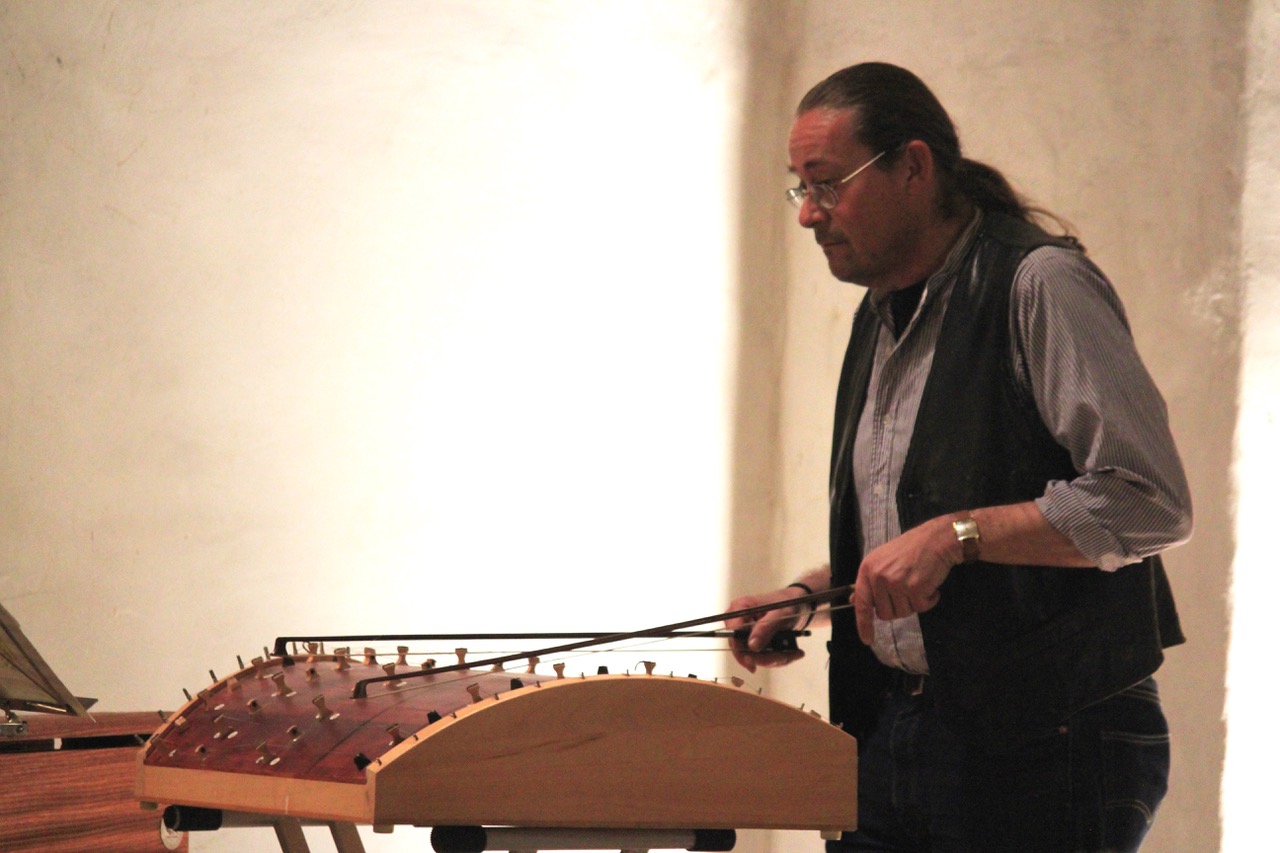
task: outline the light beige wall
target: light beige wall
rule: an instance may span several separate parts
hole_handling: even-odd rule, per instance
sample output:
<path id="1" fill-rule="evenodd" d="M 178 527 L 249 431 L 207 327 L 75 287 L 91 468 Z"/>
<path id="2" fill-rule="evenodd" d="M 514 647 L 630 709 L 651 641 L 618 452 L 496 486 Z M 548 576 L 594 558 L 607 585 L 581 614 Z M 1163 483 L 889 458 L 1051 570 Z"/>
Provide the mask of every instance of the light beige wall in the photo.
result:
<path id="1" fill-rule="evenodd" d="M 66 682 L 107 709 L 167 708 L 283 633 L 632 630 L 717 612 L 722 606 L 730 510 L 726 434 L 733 411 L 742 97 L 749 39 L 743 5 L 733 0 L 658 3 L 272 0 L 92 2 L 0 3 L 0 598 Z M 197 849 L 276 849 L 270 831 L 201 839 Z M 671 669 L 712 675 L 723 663 L 720 655 L 670 661 Z M 422 849 L 424 834 L 377 838 L 370 850 Z"/>
<path id="2" fill-rule="evenodd" d="M 1167 398 L 1198 503 L 1197 538 L 1169 559 L 1192 643 L 1173 652 L 1162 679 L 1177 740 L 1174 784 L 1149 850 L 1215 850 L 1227 577 L 1234 539 L 1229 481 L 1239 343 L 1238 214 L 1242 161 L 1238 116 L 1246 3 L 970 2 L 491 2 L 8 2 L 0 2 L 0 449 L 0 596 L 71 686 L 113 708 L 158 707 L 278 634 L 300 630 L 473 630 L 482 627 L 635 627 L 716 610 L 734 592 L 789 576 L 825 557 L 825 484 L 831 399 L 855 291 L 834 281 L 781 202 L 788 111 L 807 85 L 848 62 L 881 57 L 918 70 L 952 110 L 971 155 L 994 162 L 1043 203 L 1072 219 L 1128 304 L 1140 345 Z M 774 694 L 813 704 L 824 692 L 820 638 L 806 664 L 775 679 Z M 782 834 L 779 848 L 814 849 L 813 836 Z M 204 841 L 202 849 L 250 849 L 241 838 Z M 422 843 L 392 836 L 373 850 Z"/>
<path id="3" fill-rule="evenodd" d="M 1230 471 L 1239 366 L 1239 218 L 1241 134 L 1237 112 L 1244 58 L 1246 3 L 974 2 L 949 4 L 810 0 L 798 38 L 805 46 L 792 73 L 791 102 L 827 73 L 854 62 L 879 58 L 907 66 L 929 83 L 956 120 L 967 155 L 994 164 L 1037 201 L 1073 221 L 1093 257 L 1112 278 L 1128 309 L 1140 350 L 1165 395 L 1195 497 L 1198 528 L 1193 542 L 1168 554 L 1168 564 L 1190 643 L 1172 651 L 1159 677 L 1174 734 L 1173 787 L 1145 849 L 1156 851 L 1212 851 L 1218 846 L 1218 782 L 1223 753 L 1222 704 L 1227 625 L 1225 602 L 1233 550 Z M 831 279 L 808 234 L 794 227 L 788 237 L 788 290 L 785 321 L 786 363 L 783 379 L 781 547 L 777 578 L 784 579 L 825 558 L 825 485 L 831 404 L 852 308 L 860 293 Z M 825 678 L 819 641 L 809 662 L 776 678 L 775 689 L 783 695 L 813 695 Z M 807 839 L 782 836 L 780 848 L 803 850 Z"/>

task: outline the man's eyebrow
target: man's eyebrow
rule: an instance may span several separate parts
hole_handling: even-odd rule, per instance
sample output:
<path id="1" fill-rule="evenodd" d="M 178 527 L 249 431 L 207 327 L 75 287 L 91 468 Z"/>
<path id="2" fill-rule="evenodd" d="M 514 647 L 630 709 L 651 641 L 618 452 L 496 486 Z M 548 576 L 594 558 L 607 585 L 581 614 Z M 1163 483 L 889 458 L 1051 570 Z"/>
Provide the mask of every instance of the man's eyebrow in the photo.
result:
<path id="1" fill-rule="evenodd" d="M 803 168 L 811 171 L 831 167 L 830 163 L 824 159 L 820 158 L 816 158 L 807 161 L 803 164 Z M 798 176 L 799 173 L 794 166 L 788 164 L 787 170 L 790 174 Z"/>

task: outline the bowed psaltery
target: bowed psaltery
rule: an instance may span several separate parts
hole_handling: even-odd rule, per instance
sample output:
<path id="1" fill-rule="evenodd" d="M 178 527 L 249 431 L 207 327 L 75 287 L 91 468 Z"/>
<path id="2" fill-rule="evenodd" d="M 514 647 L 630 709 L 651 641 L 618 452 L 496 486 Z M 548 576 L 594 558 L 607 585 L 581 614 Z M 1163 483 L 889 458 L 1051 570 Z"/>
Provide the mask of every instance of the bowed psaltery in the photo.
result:
<path id="1" fill-rule="evenodd" d="M 136 792 L 145 807 L 166 804 L 164 823 L 170 833 L 235 825 L 273 826 L 285 853 L 307 851 L 302 825 L 327 824 L 339 853 L 363 853 L 356 824 L 386 833 L 398 825 L 433 827 L 432 842 L 440 853 L 476 853 L 488 849 L 731 849 L 736 828 L 811 829 L 830 835 L 856 826 L 856 742 L 816 714 L 766 697 L 737 678 L 723 681 L 660 673 L 653 662 L 643 662 L 643 672 L 568 674 L 562 661 L 539 673 L 538 664 L 561 653 L 632 640 L 726 634 L 685 629 L 784 607 L 817 605 L 849 595 L 844 588 L 641 631 L 601 635 L 523 635 L 572 642 L 468 662 L 466 648 L 457 648 L 457 662 L 442 666 L 432 657 L 411 664 L 410 641 L 461 639 L 460 635 L 284 637 L 229 677 L 216 678 L 165 720 L 140 753 Z M 399 643 L 393 655 L 369 646 L 325 646 L 332 643 Z M 782 648 L 794 648 L 795 632 L 783 632 Z M 469 639 L 516 639 L 516 635 L 469 635 Z"/>

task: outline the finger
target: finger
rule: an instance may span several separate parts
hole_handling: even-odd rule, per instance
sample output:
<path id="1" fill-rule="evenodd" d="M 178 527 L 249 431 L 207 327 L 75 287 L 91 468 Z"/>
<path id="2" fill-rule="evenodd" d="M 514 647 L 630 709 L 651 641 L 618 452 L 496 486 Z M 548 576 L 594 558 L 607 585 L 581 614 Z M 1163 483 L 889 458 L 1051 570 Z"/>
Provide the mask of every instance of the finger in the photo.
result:
<path id="1" fill-rule="evenodd" d="M 871 596 L 869 583 L 865 581 L 865 576 L 861 575 L 855 583 L 854 593 L 851 598 L 851 603 L 854 609 L 859 637 L 865 645 L 871 645 L 873 637 L 873 621 L 874 605 Z"/>
<path id="2" fill-rule="evenodd" d="M 746 643 L 735 636 L 729 638 L 729 648 L 733 657 L 737 663 L 745 668 L 750 672 L 754 673 L 756 668 L 755 656 L 750 651 Z"/>
<path id="3" fill-rule="evenodd" d="M 885 596 L 886 607 L 887 615 L 881 615 L 885 619 L 899 619 L 913 614 L 915 611 L 909 598 L 906 594 L 900 592 L 896 592 Z"/>
<path id="4" fill-rule="evenodd" d="M 906 614 L 905 599 L 902 593 L 894 589 L 883 579 L 879 579 L 869 584 L 870 588 L 874 614 L 880 619 L 886 621 L 894 619 Z"/>
<path id="5" fill-rule="evenodd" d="M 918 596 L 913 600 L 912 605 L 916 612 L 925 612 L 936 606 L 940 599 L 940 594 L 937 589 L 932 592 Z"/>

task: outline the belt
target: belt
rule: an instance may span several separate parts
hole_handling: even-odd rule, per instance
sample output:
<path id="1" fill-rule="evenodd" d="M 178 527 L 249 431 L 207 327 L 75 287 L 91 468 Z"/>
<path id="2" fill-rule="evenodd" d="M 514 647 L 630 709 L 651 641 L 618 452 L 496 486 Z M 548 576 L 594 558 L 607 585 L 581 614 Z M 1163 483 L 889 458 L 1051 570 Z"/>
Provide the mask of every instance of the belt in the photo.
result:
<path id="1" fill-rule="evenodd" d="M 895 670 L 890 682 L 890 690 L 894 695 L 913 697 L 925 695 L 930 692 L 932 686 L 929 676 L 925 675 L 909 673 L 902 670 Z"/>

